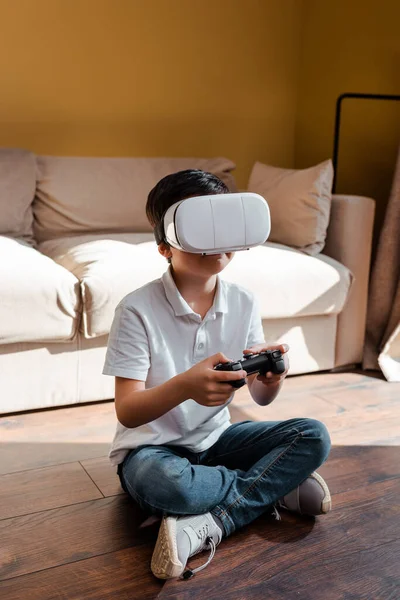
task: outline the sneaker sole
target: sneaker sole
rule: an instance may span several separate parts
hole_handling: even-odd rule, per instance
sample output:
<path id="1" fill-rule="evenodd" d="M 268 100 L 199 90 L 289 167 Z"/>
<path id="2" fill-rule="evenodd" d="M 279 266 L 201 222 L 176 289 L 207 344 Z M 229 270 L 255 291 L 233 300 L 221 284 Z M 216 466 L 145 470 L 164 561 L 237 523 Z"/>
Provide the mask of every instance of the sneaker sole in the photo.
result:
<path id="1" fill-rule="evenodd" d="M 324 498 L 321 504 L 321 512 L 324 514 L 328 513 L 332 508 L 331 495 L 328 486 L 324 480 L 317 472 L 313 472 L 310 476 L 318 482 L 322 488 L 324 492 Z"/>
<path id="2" fill-rule="evenodd" d="M 173 517 L 164 517 L 161 522 L 158 536 L 151 562 L 151 569 L 156 578 L 163 579 L 167 579 L 179 577 L 184 572 L 184 566 L 179 560 L 176 541 L 176 525 L 177 519 Z"/>

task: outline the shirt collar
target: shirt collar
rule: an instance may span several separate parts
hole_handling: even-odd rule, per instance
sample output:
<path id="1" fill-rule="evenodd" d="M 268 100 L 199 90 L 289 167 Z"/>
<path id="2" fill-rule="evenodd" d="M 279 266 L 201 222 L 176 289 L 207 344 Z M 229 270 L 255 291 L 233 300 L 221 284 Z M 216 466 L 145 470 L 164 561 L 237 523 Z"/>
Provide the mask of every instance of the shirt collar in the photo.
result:
<path id="1" fill-rule="evenodd" d="M 170 265 L 162 277 L 162 281 L 167 299 L 174 310 L 176 316 L 181 316 L 191 314 L 195 314 L 194 312 L 182 296 L 179 291 L 172 276 L 171 267 Z M 217 274 L 217 289 L 213 304 L 210 310 L 210 314 L 217 313 L 227 313 L 227 307 L 226 290 L 224 285 L 219 276 Z"/>

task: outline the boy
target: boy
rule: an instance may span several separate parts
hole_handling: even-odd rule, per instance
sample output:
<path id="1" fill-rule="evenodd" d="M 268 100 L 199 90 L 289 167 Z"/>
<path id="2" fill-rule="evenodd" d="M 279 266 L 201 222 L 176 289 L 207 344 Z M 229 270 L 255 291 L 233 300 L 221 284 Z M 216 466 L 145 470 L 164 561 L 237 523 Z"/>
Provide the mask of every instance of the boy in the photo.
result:
<path id="1" fill-rule="evenodd" d="M 187 170 L 164 177 L 148 195 L 146 213 L 155 233 L 159 251 L 171 264 L 162 277 L 127 295 L 117 306 L 110 334 L 103 373 L 115 376 L 115 405 L 118 423 L 110 455 L 111 463 L 117 467 L 123 489 L 146 511 L 162 517 L 159 534 L 151 562 L 152 573 L 158 578 L 189 577 L 209 564 L 221 539 L 247 524 L 267 510 L 276 510 L 276 506 L 313 515 L 329 512 L 331 505 L 329 490 L 323 479 L 313 471 L 327 459 L 330 448 L 329 434 L 323 424 L 313 419 L 292 419 L 285 422 L 243 422 L 231 424 L 228 406 L 236 390 L 226 382 L 247 377 L 245 371 L 225 372 L 212 370 L 217 363 L 240 358 L 242 353 L 258 352 L 272 347 L 266 345 L 260 316 L 253 295 L 242 287 L 221 280 L 218 275 L 233 258 L 233 252 L 206 256 L 181 251 L 167 244 L 163 227 L 163 215 L 167 209 L 178 201 L 194 196 L 228 193 L 226 185 L 214 175 L 197 170 Z M 284 375 L 248 376 L 247 381 L 252 398 L 261 406 L 269 404 L 278 394 L 288 370 L 287 344 L 278 347 L 283 353 L 286 369 Z M 206 564 L 194 570 L 185 570 L 188 558 L 210 547 L 212 552 Z M 147 423 L 149 431 L 138 439 L 135 428 Z"/>

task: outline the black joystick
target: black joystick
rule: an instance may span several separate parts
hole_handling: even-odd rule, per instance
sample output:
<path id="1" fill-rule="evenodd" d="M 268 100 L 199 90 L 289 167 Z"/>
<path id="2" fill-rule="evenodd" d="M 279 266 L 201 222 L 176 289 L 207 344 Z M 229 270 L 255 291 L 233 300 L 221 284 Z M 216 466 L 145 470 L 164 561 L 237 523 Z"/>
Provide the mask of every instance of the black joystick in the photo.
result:
<path id="1" fill-rule="evenodd" d="M 245 355 L 247 357 L 239 361 L 233 361 L 224 363 L 220 363 L 214 367 L 214 370 L 225 371 L 232 371 L 245 370 L 248 376 L 249 375 L 256 373 L 263 375 L 270 371 L 275 374 L 282 374 L 285 370 L 285 365 L 281 350 L 267 350 L 258 354 Z M 245 379 L 241 379 L 227 382 L 233 387 L 238 389 L 246 383 Z"/>

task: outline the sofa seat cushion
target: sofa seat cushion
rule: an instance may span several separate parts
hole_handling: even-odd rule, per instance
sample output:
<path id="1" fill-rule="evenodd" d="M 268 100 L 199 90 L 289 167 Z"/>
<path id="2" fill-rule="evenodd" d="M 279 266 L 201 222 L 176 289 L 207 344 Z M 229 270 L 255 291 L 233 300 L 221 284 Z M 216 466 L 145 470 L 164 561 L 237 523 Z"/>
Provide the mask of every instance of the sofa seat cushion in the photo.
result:
<path id="1" fill-rule="evenodd" d="M 152 233 L 135 234 L 122 234 L 85 235 L 46 241 L 39 245 L 39 250 L 70 271 L 81 283 L 81 294 L 83 302 L 83 311 L 80 331 L 89 339 L 109 333 L 116 305 L 126 295 L 133 290 L 161 276 L 167 265 L 166 261 L 158 252 Z"/>
<path id="2" fill-rule="evenodd" d="M 80 298 L 79 281 L 73 274 L 23 241 L 0 236 L 0 300 L 0 344 L 9 344 L 19 342 L 67 341 L 72 339 L 77 332 L 80 315 Z"/>
<path id="3" fill-rule="evenodd" d="M 353 278 L 352 274 L 343 264 L 321 253 L 315 257 L 278 243 L 268 242 L 246 252 L 238 252 L 231 263 L 223 270 L 222 277 L 250 289 L 256 296 L 259 302 L 262 319 L 273 319 L 334 314 L 341 313 L 347 298 Z"/>
<path id="4" fill-rule="evenodd" d="M 48 241 L 41 244 L 39 249 L 75 275 L 81 282 L 83 306 L 82 332 L 87 339 L 109 333 L 116 305 L 128 293 L 161 276 L 167 267 L 167 261 L 159 254 L 152 234 L 113 234 L 106 237 L 99 235 L 88 235 Z M 350 271 L 338 262 L 321 254 L 315 257 L 279 244 L 268 243 L 244 252 L 237 252 L 233 260 L 221 274 L 224 279 L 235 282 L 253 291 L 258 299 L 263 320 L 339 313 L 342 309 L 348 294 L 352 278 Z"/>

